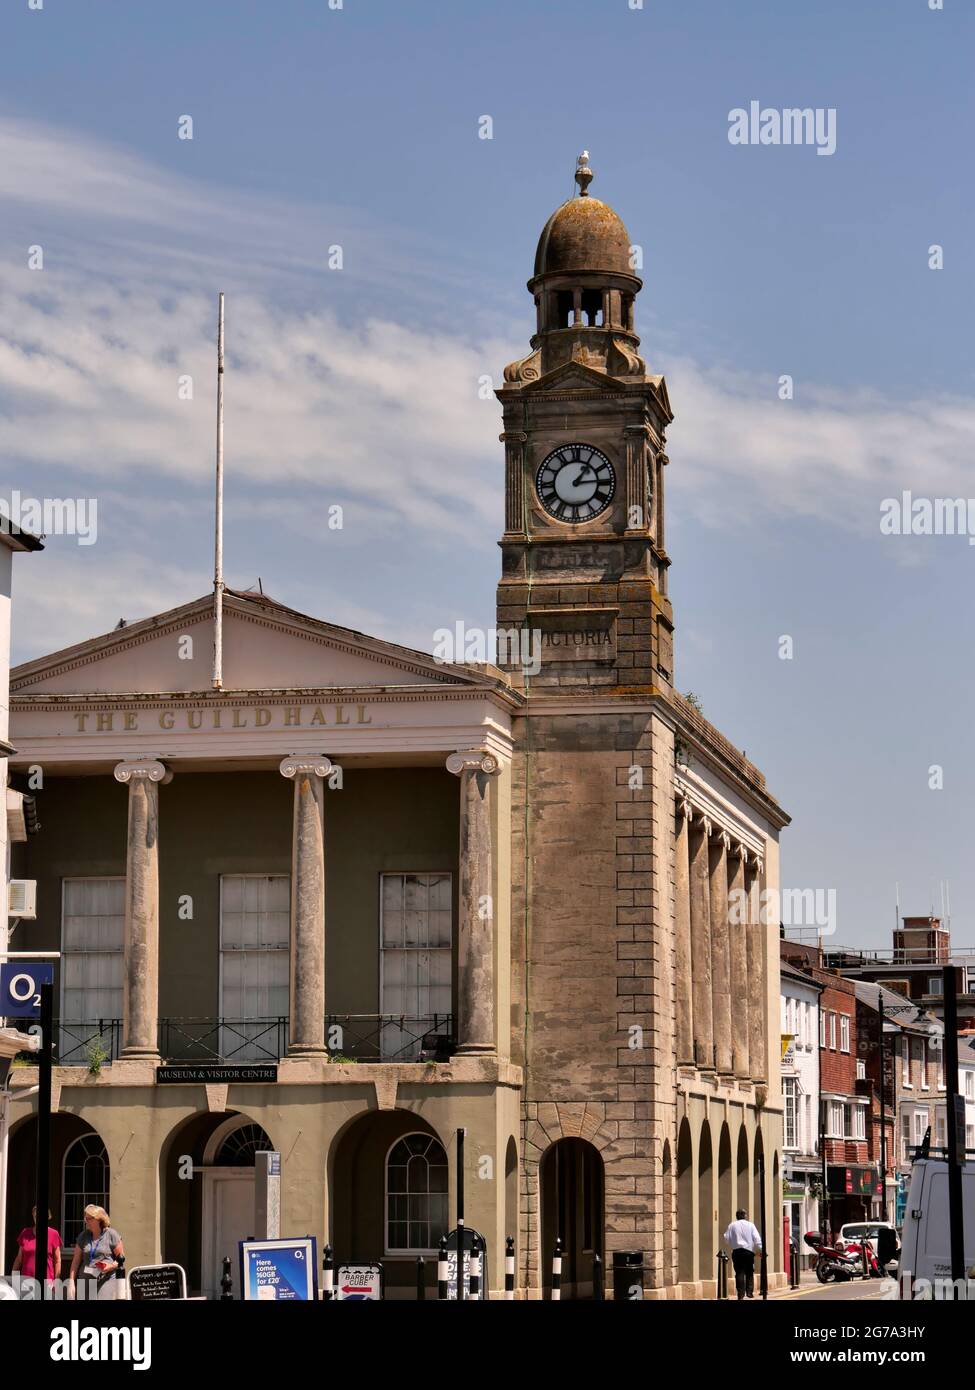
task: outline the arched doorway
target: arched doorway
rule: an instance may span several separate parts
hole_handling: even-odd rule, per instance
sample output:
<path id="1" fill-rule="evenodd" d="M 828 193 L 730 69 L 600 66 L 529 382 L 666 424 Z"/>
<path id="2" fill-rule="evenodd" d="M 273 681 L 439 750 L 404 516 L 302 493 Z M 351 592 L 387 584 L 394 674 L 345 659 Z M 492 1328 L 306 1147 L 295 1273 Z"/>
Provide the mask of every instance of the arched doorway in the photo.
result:
<path id="1" fill-rule="evenodd" d="M 779 1176 L 779 1158 L 777 1150 L 773 1155 L 772 1173 L 771 1204 L 772 1227 L 769 1237 L 770 1242 L 769 1259 L 770 1267 L 778 1273 L 784 1268 L 784 1241 L 791 1236 L 791 1224 L 788 1236 L 784 1232 L 785 1209 L 782 1200 Z"/>
<path id="2" fill-rule="evenodd" d="M 551 1290 L 552 1259 L 557 1239 L 561 1240 L 562 1258 L 562 1299 L 593 1298 L 593 1261 L 596 1254 L 604 1259 L 604 1180 L 602 1156 L 589 1141 L 574 1137 L 557 1140 L 543 1154 L 540 1165 L 541 1221 L 542 1242 L 540 1254 L 543 1290 Z"/>
<path id="3" fill-rule="evenodd" d="M 750 1218 L 761 1232 L 764 1214 L 767 1223 L 768 1213 L 764 1206 L 765 1194 L 763 1187 L 764 1147 L 762 1134 L 760 1130 L 756 1133 L 753 1172 L 754 1194 Z"/>
<path id="4" fill-rule="evenodd" d="M 690 1123 L 684 1118 L 679 1129 L 677 1156 L 677 1225 L 678 1281 L 684 1283 L 694 1281 L 694 1175 Z"/>
<path id="5" fill-rule="evenodd" d="M 662 1215 L 663 1227 L 662 1252 L 662 1285 L 669 1288 L 675 1281 L 674 1258 L 675 1213 L 674 1206 L 674 1177 L 670 1141 L 665 1139 L 662 1155 L 662 1197 L 663 1211 Z"/>
<path id="6" fill-rule="evenodd" d="M 244 1113 L 204 1113 L 192 1116 L 175 1128 L 161 1148 L 160 1158 L 162 1256 L 185 1267 L 189 1288 L 212 1298 L 219 1297 L 223 1258 L 230 1256 L 235 1295 L 239 1297 L 237 1259 L 238 1241 L 255 1234 L 255 1154 L 275 1148 L 269 1134 Z"/>
<path id="7" fill-rule="evenodd" d="M 83 1119 L 66 1111 L 51 1116 L 51 1159 L 49 1177 L 49 1203 L 52 1223 L 59 1231 L 65 1249 L 69 1251 L 83 1230 L 83 1210 L 90 1202 L 105 1207 L 111 1215 L 110 1167 L 109 1156 L 100 1135 Z M 23 1228 L 31 1224 L 31 1210 L 35 1200 L 37 1133 L 37 1116 L 28 1116 L 11 1128 L 8 1144 L 6 1225 L 6 1249 L 0 1253 L 4 1268 L 9 1270 L 17 1251 L 16 1237 Z"/>
<path id="8" fill-rule="evenodd" d="M 336 1263 L 384 1261 L 386 1298 L 395 1299 L 415 1298 L 417 1257 L 424 1257 L 427 1298 L 436 1296 L 436 1259 L 440 1238 L 452 1228 L 448 1200 L 449 1158 L 439 1135 L 427 1121 L 409 1111 L 371 1111 L 357 1118 L 336 1139 L 329 1162 L 330 1232 Z M 489 1249 L 490 1275 L 495 1277 L 497 1252 Z"/>
<path id="9" fill-rule="evenodd" d="M 509 1137 L 505 1158 L 505 1237 L 513 1237 L 516 1277 L 518 1270 L 519 1206 L 519 1181 L 517 1144 L 514 1137 Z M 498 1251 L 499 1258 L 503 1252 Z"/>
<path id="10" fill-rule="evenodd" d="M 732 1152 L 729 1125 L 725 1122 L 720 1130 L 718 1168 L 718 1217 L 717 1232 L 719 1249 L 723 1235 L 734 1217 L 734 1176 L 732 1168 Z"/>
<path id="11" fill-rule="evenodd" d="M 735 1203 L 736 1209 L 745 1209 L 751 1219 L 754 1219 L 754 1214 L 750 1207 L 750 1194 L 748 1148 L 747 1134 L 744 1125 L 739 1130 L 737 1150 L 736 1181 L 736 1196 Z"/>
<path id="12" fill-rule="evenodd" d="M 704 1281 L 716 1279 L 715 1261 L 716 1257 L 715 1240 L 715 1199 L 711 1131 L 706 1120 L 702 1125 L 698 1161 L 698 1278 Z"/>

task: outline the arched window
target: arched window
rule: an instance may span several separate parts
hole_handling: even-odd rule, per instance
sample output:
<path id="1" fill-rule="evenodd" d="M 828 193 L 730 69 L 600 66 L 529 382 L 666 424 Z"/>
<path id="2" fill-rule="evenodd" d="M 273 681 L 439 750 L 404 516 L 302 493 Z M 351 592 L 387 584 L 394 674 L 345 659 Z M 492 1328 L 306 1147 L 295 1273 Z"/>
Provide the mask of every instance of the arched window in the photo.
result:
<path id="1" fill-rule="evenodd" d="M 251 1167 L 255 1166 L 257 1152 L 272 1151 L 273 1147 L 268 1136 L 261 1126 L 254 1123 L 243 1123 L 232 1130 L 221 1143 L 213 1161 L 216 1166 L 237 1167 Z"/>
<path id="2" fill-rule="evenodd" d="M 60 1229 L 62 1237 L 68 1245 L 73 1244 L 84 1228 L 83 1212 L 86 1206 L 93 1204 L 109 1210 L 110 1174 L 108 1154 L 104 1144 L 97 1134 L 89 1133 L 78 1137 L 65 1151 L 63 1166 L 62 1204 Z"/>
<path id="3" fill-rule="evenodd" d="M 388 1154 L 386 1168 L 386 1254 L 434 1251 L 448 1228 L 448 1179 L 447 1156 L 440 1141 L 428 1134 L 411 1134 L 397 1141 Z"/>

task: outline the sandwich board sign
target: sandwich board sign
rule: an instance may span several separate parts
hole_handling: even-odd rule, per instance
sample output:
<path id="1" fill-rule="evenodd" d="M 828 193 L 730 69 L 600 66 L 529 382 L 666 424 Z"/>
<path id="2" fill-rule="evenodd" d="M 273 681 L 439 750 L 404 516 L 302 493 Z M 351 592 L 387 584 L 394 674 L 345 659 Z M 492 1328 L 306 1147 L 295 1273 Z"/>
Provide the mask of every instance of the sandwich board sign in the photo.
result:
<path id="1" fill-rule="evenodd" d="M 293 1239 L 246 1240 L 239 1242 L 242 1297 L 246 1301 L 315 1301 L 317 1297 L 317 1245 L 314 1236 Z"/>
<path id="2" fill-rule="evenodd" d="M 336 1271 L 335 1284 L 335 1296 L 338 1301 L 381 1301 L 383 1297 L 383 1282 L 384 1274 L 383 1265 L 378 1264 L 351 1264 L 339 1266 Z"/>
<path id="3" fill-rule="evenodd" d="M 472 1228 L 464 1228 L 464 1276 L 465 1280 L 464 1293 L 465 1299 L 476 1297 L 479 1301 L 487 1298 L 488 1277 L 487 1245 L 483 1237 Z M 457 1300 L 457 1233 L 456 1229 L 447 1234 L 447 1299 Z M 470 1293 L 470 1257 L 475 1236 L 479 1242 L 481 1257 L 481 1266 L 479 1290 L 475 1296 Z"/>
<path id="4" fill-rule="evenodd" d="M 185 1270 L 176 1263 L 133 1267 L 127 1274 L 129 1297 L 131 1301 L 154 1301 L 187 1299 L 187 1290 Z"/>

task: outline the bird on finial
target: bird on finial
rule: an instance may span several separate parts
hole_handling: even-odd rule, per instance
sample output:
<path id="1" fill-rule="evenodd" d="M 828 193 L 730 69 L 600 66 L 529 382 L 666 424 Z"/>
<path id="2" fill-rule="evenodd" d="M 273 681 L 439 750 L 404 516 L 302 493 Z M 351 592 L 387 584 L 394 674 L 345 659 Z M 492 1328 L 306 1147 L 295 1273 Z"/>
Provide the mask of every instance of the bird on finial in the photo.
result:
<path id="1" fill-rule="evenodd" d="M 575 175 L 575 180 L 579 187 L 580 196 L 588 196 L 588 186 L 594 177 L 588 162 L 590 153 L 585 149 L 578 157 Z"/>

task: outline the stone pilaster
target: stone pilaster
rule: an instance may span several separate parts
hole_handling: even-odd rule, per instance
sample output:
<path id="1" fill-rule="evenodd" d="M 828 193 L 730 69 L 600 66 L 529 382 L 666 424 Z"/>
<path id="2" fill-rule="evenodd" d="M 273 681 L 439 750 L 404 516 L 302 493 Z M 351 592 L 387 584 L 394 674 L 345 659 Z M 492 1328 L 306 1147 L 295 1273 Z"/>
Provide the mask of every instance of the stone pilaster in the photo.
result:
<path id="1" fill-rule="evenodd" d="M 493 878 L 493 852 L 489 784 L 499 769 L 497 757 L 478 748 L 453 753 L 446 759 L 447 770 L 460 777 L 460 877 L 459 894 L 457 1044 L 460 1053 L 488 1053 L 496 1051 Z"/>
<path id="2" fill-rule="evenodd" d="M 679 1064 L 694 1064 L 693 1004 L 692 991 L 692 946 L 690 890 L 689 840 L 692 811 L 689 803 L 683 799 L 677 802 L 675 837 L 675 883 L 674 900 L 675 922 L 675 997 L 676 1019 L 676 1059 Z"/>
<path id="3" fill-rule="evenodd" d="M 708 847 L 712 982 L 712 1002 L 716 1068 L 721 1075 L 730 1075 L 733 1071 L 732 1048 L 727 857 L 731 839 L 726 832 L 719 830 L 711 839 Z"/>
<path id="4" fill-rule="evenodd" d="M 747 851 L 742 844 L 735 845 L 728 861 L 730 960 L 733 1069 L 738 1079 L 747 1080 L 750 1075 L 748 1030 L 748 992 L 747 919 L 744 902 Z"/>
<path id="5" fill-rule="evenodd" d="M 749 1067 L 751 1078 L 756 1084 L 768 1082 L 766 1011 L 766 929 L 762 920 L 764 909 L 760 901 L 763 864 L 757 859 L 746 865 L 745 880 L 748 908 L 747 933 L 748 1007 L 748 1035 Z"/>
<path id="6" fill-rule="evenodd" d="M 150 756 L 119 763 L 114 770 L 115 780 L 128 787 L 125 908 L 123 951 L 123 1058 L 158 1059 L 159 897 L 158 822 L 158 784 L 169 777 L 163 763 Z"/>
<path id="7" fill-rule="evenodd" d="M 324 779 L 332 769 L 328 757 L 293 755 L 283 759 L 279 769 L 282 775 L 294 781 L 294 805 L 291 896 L 290 1018 L 289 1054 L 303 1056 L 325 1055 L 325 964 Z"/>
<path id="8" fill-rule="evenodd" d="M 711 826 L 707 818 L 701 817 L 690 826 L 689 845 L 690 906 L 692 967 L 692 990 L 695 1062 L 699 1068 L 714 1069 L 714 1035 L 712 1006 L 710 896 L 708 845 Z"/>

